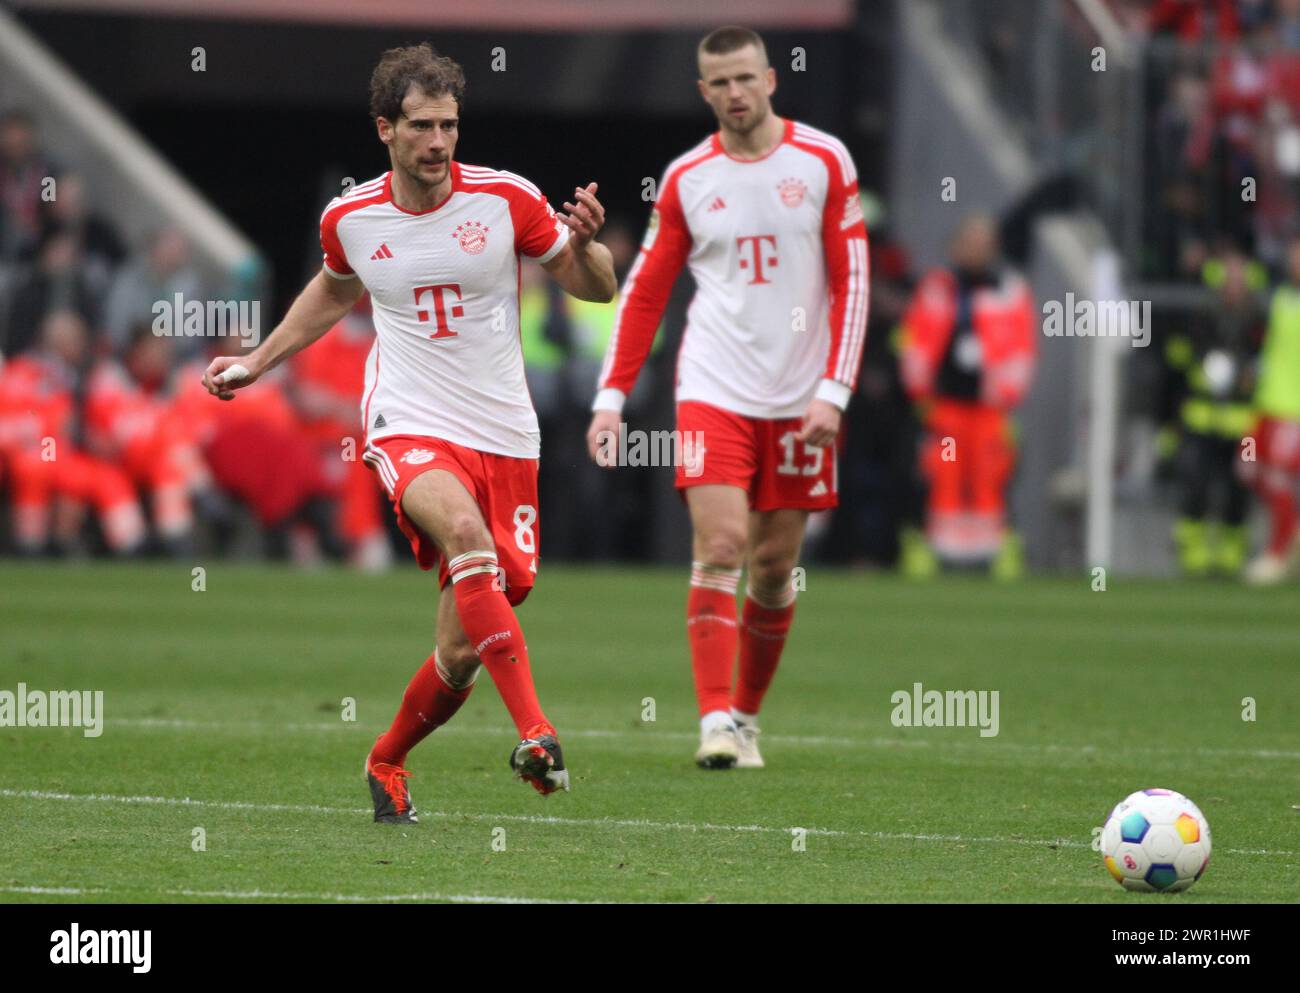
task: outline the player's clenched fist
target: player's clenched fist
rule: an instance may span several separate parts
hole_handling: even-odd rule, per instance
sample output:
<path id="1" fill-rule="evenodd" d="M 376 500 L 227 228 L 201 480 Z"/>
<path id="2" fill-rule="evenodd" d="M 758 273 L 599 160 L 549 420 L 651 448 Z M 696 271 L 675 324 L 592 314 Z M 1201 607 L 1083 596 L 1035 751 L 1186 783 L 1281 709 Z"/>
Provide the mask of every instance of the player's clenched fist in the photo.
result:
<path id="1" fill-rule="evenodd" d="M 256 380 L 257 376 L 246 364 L 247 358 L 236 356 L 220 356 L 213 359 L 205 371 L 202 382 L 209 393 L 223 400 L 233 399 L 235 390 L 249 385 Z"/>
<path id="2" fill-rule="evenodd" d="M 617 464 L 619 427 L 622 422 L 621 416 L 618 412 L 606 410 L 597 410 L 593 417 L 587 435 L 587 443 L 590 456 L 601 467 L 612 467 Z"/>

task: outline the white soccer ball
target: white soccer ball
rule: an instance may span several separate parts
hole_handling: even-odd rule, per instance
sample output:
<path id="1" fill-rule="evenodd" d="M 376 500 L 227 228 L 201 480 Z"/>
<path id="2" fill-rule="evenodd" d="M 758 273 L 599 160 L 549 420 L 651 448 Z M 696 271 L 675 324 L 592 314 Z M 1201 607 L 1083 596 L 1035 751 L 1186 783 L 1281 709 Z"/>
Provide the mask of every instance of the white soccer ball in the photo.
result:
<path id="1" fill-rule="evenodd" d="M 1173 892 L 1187 889 L 1201 876 L 1209 862 L 1211 851 L 1211 833 L 1207 820 L 1194 803 L 1182 794 L 1166 789 L 1155 788 L 1138 791 L 1125 798 L 1112 811 L 1103 828 L 1100 841 L 1104 863 L 1113 878 L 1128 890 Z"/>

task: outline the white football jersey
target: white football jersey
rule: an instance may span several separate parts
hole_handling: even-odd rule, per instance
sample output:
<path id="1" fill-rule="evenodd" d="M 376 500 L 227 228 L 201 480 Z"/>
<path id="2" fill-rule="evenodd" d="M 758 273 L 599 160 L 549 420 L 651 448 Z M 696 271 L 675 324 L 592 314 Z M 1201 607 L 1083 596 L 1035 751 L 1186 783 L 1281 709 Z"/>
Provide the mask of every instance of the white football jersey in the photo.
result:
<path id="1" fill-rule="evenodd" d="M 786 120 L 781 142 L 763 159 L 742 161 L 727 154 L 717 133 L 667 167 L 640 253 L 626 278 L 594 408 L 620 410 L 644 362 L 680 267 L 687 264 L 696 284 L 678 358 L 676 400 L 704 402 L 744 416 L 773 419 L 801 416 L 814 395 L 844 409 L 855 385 L 865 339 L 869 284 L 867 235 L 859 203 L 856 169 L 844 145 L 826 132 Z"/>
<path id="2" fill-rule="evenodd" d="M 451 162 L 452 194 L 438 206 L 425 212 L 406 211 L 393 201 L 390 172 L 357 186 L 329 203 L 321 218 L 320 234 L 326 274 L 339 279 L 360 278 L 371 296 L 376 338 L 368 357 L 361 413 L 369 441 L 392 435 L 433 436 L 485 452 L 523 458 L 538 458 L 540 435 L 526 383 L 519 333 L 519 255 L 547 262 L 563 248 L 569 234 L 535 184 L 512 173 Z"/>

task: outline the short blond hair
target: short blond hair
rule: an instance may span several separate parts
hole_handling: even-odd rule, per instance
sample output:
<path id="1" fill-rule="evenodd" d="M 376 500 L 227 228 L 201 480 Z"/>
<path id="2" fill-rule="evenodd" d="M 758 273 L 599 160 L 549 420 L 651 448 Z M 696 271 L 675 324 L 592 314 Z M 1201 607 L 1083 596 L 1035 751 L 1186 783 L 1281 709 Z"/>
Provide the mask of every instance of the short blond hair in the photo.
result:
<path id="1" fill-rule="evenodd" d="M 704 54 L 722 55 L 731 53 L 751 45 L 755 47 L 765 63 L 767 62 L 766 48 L 761 36 L 751 29 L 740 26 L 731 25 L 717 28 L 701 39 L 697 48 L 697 57 Z"/>

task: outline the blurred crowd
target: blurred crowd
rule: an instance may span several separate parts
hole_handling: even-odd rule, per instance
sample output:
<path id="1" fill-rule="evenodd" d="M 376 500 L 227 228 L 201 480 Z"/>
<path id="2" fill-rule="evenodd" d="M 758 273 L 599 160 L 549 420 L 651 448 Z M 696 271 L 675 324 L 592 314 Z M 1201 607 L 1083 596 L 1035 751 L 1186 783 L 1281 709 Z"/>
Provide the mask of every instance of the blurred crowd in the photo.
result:
<path id="1" fill-rule="evenodd" d="M 199 382 L 211 356 L 240 350 L 241 337 L 159 334 L 156 306 L 177 297 L 205 301 L 225 288 L 206 285 L 184 232 L 162 227 L 133 245 L 93 208 L 81 176 L 46 155 L 30 114 L 9 110 L 0 123 L 0 553 L 32 556 L 244 554 L 308 563 L 330 558 L 377 571 L 404 554 L 381 488 L 363 462 L 358 408 L 372 335 L 367 297 L 319 341 L 230 404 L 209 397 Z M 1111 6 L 1151 41 L 1146 95 L 1156 160 L 1148 162 L 1147 276 L 1194 290 L 1195 304 L 1158 312 L 1146 402 L 1159 418 L 1158 462 L 1178 511 L 1173 543 L 1187 575 L 1229 574 L 1271 583 L 1287 575 L 1296 545 L 1300 437 L 1300 0 L 1111 0 Z M 809 553 L 823 560 L 897 567 L 919 578 L 946 568 L 976 568 L 1011 578 L 1023 571 L 1023 552 L 1008 497 L 1017 461 L 1016 409 L 1033 385 L 1040 307 L 1002 247 L 1025 244 L 1022 219 L 966 215 L 942 265 L 917 273 L 880 200 L 863 194 L 870 233 L 871 304 L 865 355 L 840 450 L 840 508 L 813 521 Z M 613 328 L 617 304 L 588 304 L 563 295 L 536 265 L 524 264 L 520 292 L 520 335 L 529 386 L 541 425 L 540 502 L 547 511 L 543 551 L 551 560 L 652 559 L 661 555 L 665 529 L 682 524 L 669 479 L 599 469 L 584 456 L 591 393 Z M 673 364 L 690 288 L 679 287 L 625 414 L 632 427 L 671 429 Z M 637 253 L 640 221 L 613 218 L 602 232 L 621 283 Z M 1270 522 L 1264 548 L 1252 549 L 1248 525 L 1254 500 Z"/>
<path id="2" fill-rule="evenodd" d="M 318 345 L 233 405 L 213 401 L 199 383 L 210 356 L 241 347 L 244 337 L 159 334 L 159 302 L 204 301 L 222 289 L 204 284 L 183 231 L 162 227 L 134 248 L 88 202 L 82 177 L 44 154 L 31 114 L 11 110 L 0 118 L 0 484 L 0 549 L 22 555 L 189 555 L 200 544 L 221 554 L 242 539 L 278 558 L 347 557 L 362 567 L 382 567 L 390 557 L 388 528 L 374 483 L 360 461 L 356 408 L 371 336 L 367 311 L 351 314 Z"/>
<path id="3" fill-rule="evenodd" d="M 1300 0 L 1155 0 L 1135 12 L 1129 4 L 1130 21 L 1143 27 L 1151 42 L 1147 58 L 1147 129 L 1154 154 L 1147 161 L 1146 274 L 1150 277 L 1198 281 L 1207 259 L 1230 246 L 1249 253 L 1275 272 L 1282 270 L 1288 241 L 1300 231 Z"/>
<path id="4" fill-rule="evenodd" d="M 1177 515 L 1173 538 L 1180 568 L 1187 576 L 1240 575 L 1257 584 L 1279 582 L 1290 573 L 1296 550 L 1296 500 L 1300 487 L 1300 235 L 1287 242 L 1282 264 L 1275 270 L 1230 243 L 1204 261 L 1199 277 L 1210 298 L 1208 305 L 1166 308 L 1157 325 L 1159 376 L 1152 394 L 1161 428 L 1157 446 L 1158 470 L 1174 490 Z M 1250 514 L 1253 494 L 1267 519 L 1267 535 L 1261 549 L 1251 548 Z"/>

